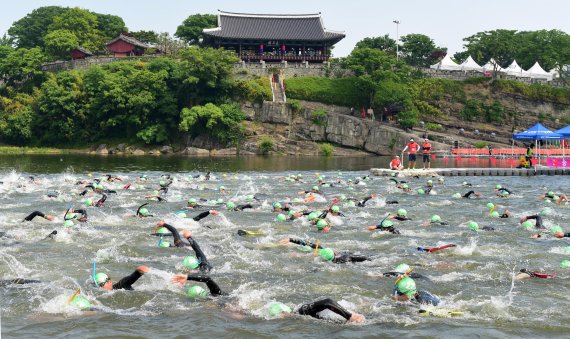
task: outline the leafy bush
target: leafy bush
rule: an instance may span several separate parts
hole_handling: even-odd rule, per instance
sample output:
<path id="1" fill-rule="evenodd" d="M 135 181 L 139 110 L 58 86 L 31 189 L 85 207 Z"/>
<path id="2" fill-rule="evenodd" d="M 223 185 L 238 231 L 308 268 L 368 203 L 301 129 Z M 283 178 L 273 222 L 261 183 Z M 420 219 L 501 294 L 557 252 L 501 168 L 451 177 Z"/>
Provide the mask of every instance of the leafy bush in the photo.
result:
<path id="1" fill-rule="evenodd" d="M 325 144 L 321 144 L 320 147 L 321 152 L 324 156 L 329 157 L 333 155 L 334 153 L 334 148 L 331 144 L 327 143 L 323 143 Z"/>
<path id="2" fill-rule="evenodd" d="M 485 107 L 485 117 L 487 122 L 494 123 L 498 123 L 502 122 L 505 110 L 503 106 L 499 101 L 495 101 L 491 106 Z"/>
<path id="3" fill-rule="evenodd" d="M 481 76 L 479 77 L 471 77 L 464 80 L 463 81 L 464 84 L 472 84 L 474 85 L 487 83 L 491 81 L 492 79 L 489 77 Z"/>
<path id="4" fill-rule="evenodd" d="M 288 98 L 295 99 L 319 102 L 349 107 L 355 107 L 366 106 L 369 102 L 368 91 L 365 91 L 366 85 L 361 79 L 355 77 L 339 78 L 307 77 L 285 78 L 285 83 Z"/>
<path id="5" fill-rule="evenodd" d="M 180 131 L 187 132 L 194 136 L 205 134 L 210 134 L 219 140 L 227 144 L 235 143 L 242 138 L 243 132 L 241 123 L 245 117 L 243 113 L 237 105 L 225 104 L 219 106 L 209 103 L 203 106 L 195 106 L 190 109 L 184 108 L 181 113 L 181 121 L 179 125 Z"/>
<path id="6" fill-rule="evenodd" d="M 517 81 L 509 80 L 498 80 L 494 82 L 495 88 L 500 91 L 513 94 L 520 94 L 527 97 L 532 100 L 550 101 L 563 104 L 570 104 L 570 89 L 564 88 L 558 88 L 546 85 L 538 84 L 533 84 L 529 85 Z"/>
<path id="7" fill-rule="evenodd" d="M 413 107 L 401 112 L 397 114 L 398 120 L 398 122 L 401 127 L 406 129 L 410 129 L 417 125 L 419 121 L 419 114 L 415 107 Z"/>
<path id="8" fill-rule="evenodd" d="M 293 99 L 291 99 L 287 102 L 291 105 L 292 113 L 294 114 L 298 114 L 303 108 L 303 107 L 299 100 Z"/>
<path id="9" fill-rule="evenodd" d="M 476 120 L 476 118 L 480 116 L 481 110 L 480 103 L 476 100 L 468 100 L 464 107 L 460 113 L 460 116 L 465 120 L 472 121 Z"/>
<path id="10" fill-rule="evenodd" d="M 260 141 L 258 145 L 259 152 L 265 155 L 270 151 L 273 150 L 274 145 L 274 141 L 272 137 L 270 136 L 263 136 L 260 140 Z"/>
<path id="11" fill-rule="evenodd" d="M 236 89 L 236 94 L 238 98 L 242 98 L 251 102 L 258 103 L 260 104 L 264 101 L 272 100 L 272 93 L 269 81 L 266 77 L 257 78 L 257 79 L 241 81 L 237 82 Z"/>
<path id="12" fill-rule="evenodd" d="M 320 126 L 325 126 L 327 119 L 327 112 L 322 109 L 318 109 L 312 112 L 311 113 L 311 119 L 314 124 Z"/>
<path id="13" fill-rule="evenodd" d="M 166 127 L 162 124 L 156 124 L 148 127 L 140 131 L 136 134 L 137 138 L 141 139 L 147 144 L 156 144 L 161 143 L 168 140 L 168 133 Z"/>
<path id="14" fill-rule="evenodd" d="M 428 122 L 425 127 L 426 127 L 427 130 L 436 131 L 442 131 L 444 127 L 439 124 Z"/>
<path id="15" fill-rule="evenodd" d="M 478 141 L 474 143 L 474 147 L 478 149 L 484 148 L 487 147 L 488 143 L 484 141 Z"/>

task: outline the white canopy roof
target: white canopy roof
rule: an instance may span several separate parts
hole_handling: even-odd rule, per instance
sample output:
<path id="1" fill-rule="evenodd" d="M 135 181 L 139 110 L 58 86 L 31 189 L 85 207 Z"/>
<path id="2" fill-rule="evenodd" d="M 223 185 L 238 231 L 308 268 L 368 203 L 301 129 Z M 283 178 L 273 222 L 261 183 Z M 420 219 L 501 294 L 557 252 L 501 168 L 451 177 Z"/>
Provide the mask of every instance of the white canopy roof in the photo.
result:
<path id="1" fill-rule="evenodd" d="M 531 68 L 527 70 L 531 78 L 539 78 L 543 79 L 552 80 L 552 74 L 548 72 L 547 72 L 539 65 L 538 60 Z"/>
<path id="2" fill-rule="evenodd" d="M 494 71 L 495 64 L 497 67 L 497 71 L 503 71 L 502 67 L 493 59 L 495 58 L 491 58 L 484 66 L 482 66 L 483 71 L 487 72 L 488 71 Z"/>
<path id="3" fill-rule="evenodd" d="M 460 64 L 461 69 L 464 70 L 471 70 L 482 71 L 483 69 L 480 65 L 475 62 L 471 56 L 469 56 L 464 62 Z"/>
<path id="4" fill-rule="evenodd" d="M 513 60 L 513 62 L 507 67 L 503 70 L 509 75 L 511 75 L 521 77 L 529 77 L 529 76 L 528 72 L 521 68 L 516 61 L 517 60 Z"/>
<path id="5" fill-rule="evenodd" d="M 431 69 L 446 70 L 461 70 L 461 66 L 454 62 L 451 58 L 449 54 L 447 54 L 440 62 L 430 66 Z"/>

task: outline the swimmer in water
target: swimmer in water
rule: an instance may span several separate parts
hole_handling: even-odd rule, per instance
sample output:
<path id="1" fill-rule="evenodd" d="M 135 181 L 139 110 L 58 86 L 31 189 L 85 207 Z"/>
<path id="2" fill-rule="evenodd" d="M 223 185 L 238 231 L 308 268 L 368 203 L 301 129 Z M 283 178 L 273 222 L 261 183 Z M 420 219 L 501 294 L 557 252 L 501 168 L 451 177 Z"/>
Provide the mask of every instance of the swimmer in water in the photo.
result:
<path id="1" fill-rule="evenodd" d="M 422 304 L 430 304 L 436 307 L 440 302 L 439 298 L 426 291 L 421 290 L 417 292 L 416 285 L 414 279 L 406 275 L 402 275 L 395 281 L 392 297 L 393 300 L 398 301 L 406 301 L 410 300 L 417 303 Z"/>
<path id="2" fill-rule="evenodd" d="M 246 209 L 253 209 L 254 207 L 253 205 L 249 204 L 243 204 L 237 205 L 233 202 L 229 201 L 231 202 L 227 202 L 226 205 L 227 210 L 236 211 L 242 211 Z"/>
<path id="3" fill-rule="evenodd" d="M 412 272 L 413 270 L 410 266 L 404 263 L 401 263 L 395 267 L 393 271 L 381 273 L 382 274 L 369 274 L 369 276 L 378 277 L 378 276 L 385 277 L 393 277 L 408 276 L 414 279 L 422 279 L 429 280 L 427 277 L 418 273 Z"/>
<path id="4" fill-rule="evenodd" d="M 470 190 L 470 191 L 466 193 L 461 197 L 464 198 L 470 199 L 472 195 L 476 198 L 480 198 L 481 196 L 481 194 L 472 190 Z"/>
<path id="5" fill-rule="evenodd" d="M 291 238 L 287 238 L 279 241 L 280 244 L 286 244 L 293 243 L 302 246 L 306 246 L 318 251 L 320 257 L 326 261 L 329 261 L 335 263 L 360 262 L 370 260 L 367 256 L 355 254 L 347 253 L 349 252 L 338 253 L 331 249 L 323 247 L 319 245 L 308 242 L 298 239 Z"/>
<path id="6" fill-rule="evenodd" d="M 380 223 L 376 225 L 369 226 L 366 228 L 370 231 L 378 230 L 394 234 L 400 234 L 400 232 L 396 229 L 395 228 L 393 223 L 391 220 L 387 220 L 387 218 L 383 219 Z"/>
<path id="7" fill-rule="evenodd" d="M 23 221 L 31 221 L 36 217 L 38 216 L 43 218 L 49 221 L 52 221 L 56 218 L 52 215 L 43 213 L 38 211 L 31 212 L 28 216 L 23 219 Z"/>
<path id="8" fill-rule="evenodd" d="M 163 232 L 158 233 L 163 226 L 166 229 L 171 233 L 174 238 L 173 244 L 166 243 L 169 245 L 167 246 L 162 245 L 162 239 L 159 246 L 164 247 L 178 247 L 178 248 L 190 246 L 194 251 L 196 255 L 197 259 L 196 267 L 191 267 L 194 268 L 198 267 L 202 271 L 208 271 L 212 268 L 209 264 L 207 259 L 196 240 L 193 239 L 191 230 L 185 229 L 181 237 L 177 229 L 161 220 L 157 224 L 157 232 L 152 235 L 163 235 Z M 185 243 L 182 239 L 182 236 L 186 241 Z"/>
<path id="9" fill-rule="evenodd" d="M 100 287 L 106 290 L 119 290 L 117 289 L 133 290 L 132 285 L 141 277 L 146 273 L 150 271 L 149 267 L 141 265 L 131 274 L 114 283 L 108 275 L 104 273 L 99 273 L 95 274 L 94 279 L 95 284 Z"/>
<path id="10" fill-rule="evenodd" d="M 434 214 L 430 219 L 430 220 L 420 225 L 425 227 L 430 225 L 435 226 L 439 225 L 440 226 L 449 226 L 449 223 L 442 220 L 440 216 L 436 214 Z"/>
<path id="11" fill-rule="evenodd" d="M 210 296 L 214 297 L 225 296 L 229 294 L 224 292 L 212 278 L 206 275 L 200 274 L 177 274 L 170 280 L 176 284 L 182 286 L 189 280 L 205 283 L 209 291 L 207 291 L 199 285 L 193 285 L 188 288 L 187 292 L 187 296 L 194 299 L 202 298 Z M 294 313 L 301 315 L 307 315 L 318 319 L 322 319 L 319 313 L 327 309 L 343 317 L 348 321 L 355 323 L 360 323 L 364 321 L 364 316 L 357 313 L 351 313 L 330 298 L 325 299 L 305 304 L 299 307 Z M 269 309 L 269 316 L 273 318 L 287 316 L 293 313 L 289 307 L 280 303 L 273 303 Z"/>

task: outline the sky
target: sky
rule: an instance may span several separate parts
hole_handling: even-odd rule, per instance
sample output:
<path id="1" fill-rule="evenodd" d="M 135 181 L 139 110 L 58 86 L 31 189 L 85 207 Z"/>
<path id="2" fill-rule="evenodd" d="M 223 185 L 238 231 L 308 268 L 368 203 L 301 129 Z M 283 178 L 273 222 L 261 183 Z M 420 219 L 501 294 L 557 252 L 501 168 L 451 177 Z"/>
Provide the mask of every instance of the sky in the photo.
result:
<path id="1" fill-rule="evenodd" d="M 294 14 L 305 14 L 321 12 L 324 24 L 327 29 L 344 32 L 347 37 L 337 44 L 333 52 L 335 57 L 342 57 L 349 54 L 357 42 L 366 37 L 374 37 L 389 34 L 392 38 L 396 38 L 396 25 L 393 20 L 401 21 L 398 27 L 399 36 L 414 33 L 424 34 L 432 38 L 438 46 L 447 47 L 450 54 L 463 50 L 463 38 L 485 30 L 504 29 L 526 30 L 557 29 L 570 33 L 570 21 L 568 17 L 570 10 L 570 0 L 491 0 L 459 1 L 441 0 L 437 1 L 419 0 L 281 0 L 165 0 L 46 0 L 16 0 L 3 3 L 0 12 L 0 35 L 4 34 L 13 23 L 36 8 L 53 5 L 84 8 L 97 13 L 110 14 L 122 17 L 130 31 L 149 30 L 174 34 L 177 27 L 191 14 L 216 14 L 218 10 L 245 13 Z"/>

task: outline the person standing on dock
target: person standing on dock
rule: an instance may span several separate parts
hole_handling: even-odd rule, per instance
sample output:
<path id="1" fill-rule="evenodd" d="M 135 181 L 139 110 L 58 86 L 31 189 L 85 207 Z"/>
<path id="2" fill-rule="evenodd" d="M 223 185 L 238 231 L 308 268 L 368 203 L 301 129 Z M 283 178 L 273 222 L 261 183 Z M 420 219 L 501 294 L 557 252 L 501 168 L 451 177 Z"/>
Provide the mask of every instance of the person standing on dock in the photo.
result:
<path id="1" fill-rule="evenodd" d="M 416 143 L 412 137 L 409 142 L 403 150 L 402 153 L 409 149 L 409 158 L 408 169 L 413 168 L 411 169 L 415 169 L 415 165 L 417 152 L 419 148 L 419 144 Z"/>
<path id="2" fill-rule="evenodd" d="M 432 146 L 428 138 L 424 138 L 424 143 L 422 144 L 423 160 L 423 168 L 425 171 L 426 167 L 426 162 L 427 164 L 427 169 L 430 169 L 431 167 L 430 159 Z"/>

